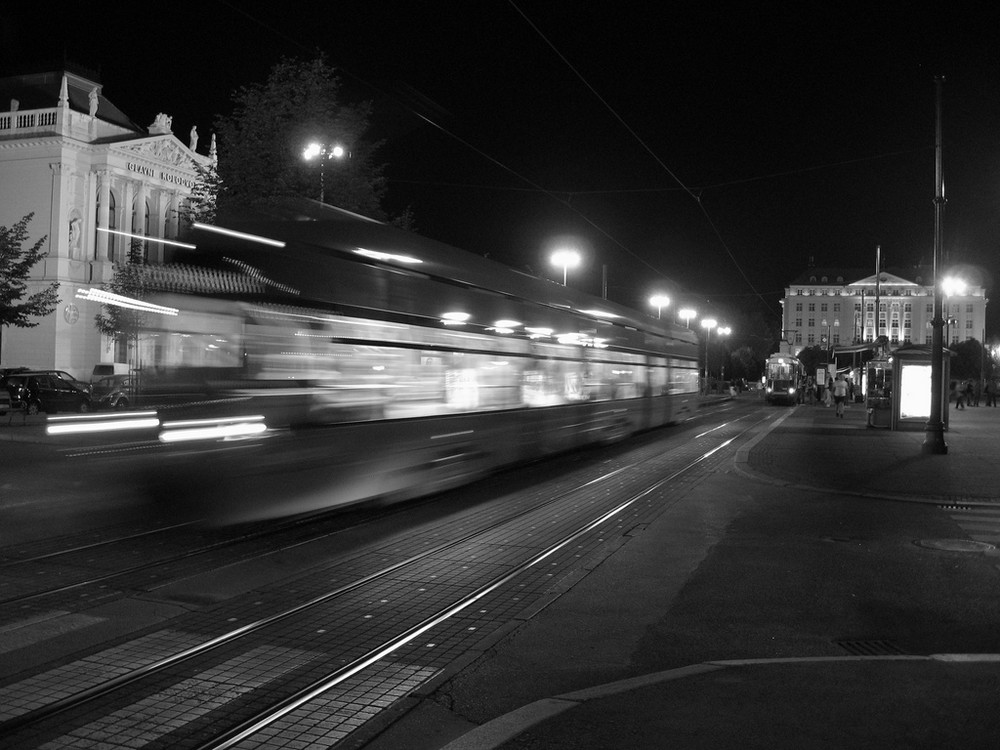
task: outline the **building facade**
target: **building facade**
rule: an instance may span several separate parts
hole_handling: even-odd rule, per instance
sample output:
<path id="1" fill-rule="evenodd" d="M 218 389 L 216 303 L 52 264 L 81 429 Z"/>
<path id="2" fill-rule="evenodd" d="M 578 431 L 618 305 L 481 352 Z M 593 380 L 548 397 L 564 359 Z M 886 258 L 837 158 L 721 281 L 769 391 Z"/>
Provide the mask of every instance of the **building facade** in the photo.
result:
<path id="1" fill-rule="evenodd" d="M 856 270 L 829 268 L 812 268 L 797 278 L 786 288 L 782 306 L 782 337 L 794 355 L 809 346 L 837 347 L 871 343 L 883 335 L 892 349 L 905 344 L 927 345 L 931 344 L 934 294 L 933 275 L 930 268 L 915 267 L 866 275 Z M 947 346 L 974 339 L 984 342 L 987 298 L 985 287 L 967 284 L 956 286 L 943 300 L 943 316 L 946 322 L 943 337 Z"/>
<path id="2" fill-rule="evenodd" d="M 9 227 L 31 212 L 28 246 L 44 236 L 48 256 L 34 268 L 27 294 L 58 281 L 60 302 L 55 312 L 39 320 L 36 328 L 5 328 L 0 343 L 0 363 L 4 367 L 22 366 L 61 369 L 87 380 L 95 364 L 125 360 L 125 351 L 116 351 L 115 342 L 99 334 L 93 320 L 101 310 L 99 303 L 81 299 L 79 293 L 110 281 L 117 266 L 126 262 L 133 237 L 141 238 L 147 261 L 155 263 L 163 259 L 163 241 L 175 239 L 181 231 L 181 210 L 198 178 L 197 165 L 207 167 L 215 161 L 214 142 L 208 155 L 197 154 L 197 132 L 192 128 L 186 146 L 173 134 L 171 117 L 161 113 L 148 128 L 139 128 L 105 97 L 95 76 L 64 70 L 0 78 L 0 107 L 7 106 L 7 112 L 0 112 L 0 225 Z"/>

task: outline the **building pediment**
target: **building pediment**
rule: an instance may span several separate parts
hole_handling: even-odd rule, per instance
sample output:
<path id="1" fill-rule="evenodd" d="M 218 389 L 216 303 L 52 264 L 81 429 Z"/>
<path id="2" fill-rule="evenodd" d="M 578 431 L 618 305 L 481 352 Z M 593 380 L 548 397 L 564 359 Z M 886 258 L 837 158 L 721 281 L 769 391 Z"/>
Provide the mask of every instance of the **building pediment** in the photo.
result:
<path id="1" fill-rule="evenodd" d="M 155 162 L 164 166 L 193 169 L 196 162 L 200 161 L 195 153 L 181 144 L 174 135 L 170 134 L 142 139 L 116 145 L 115 150 L 123 153 L 126 157 L 139 158 Z"/>
<path id="2" fill-rule="evenodd" d="M 913 282 L 903 278 L 883 271 L 879 276 L 880 282 L 874 273 L 870 276 L 850 283 L 846 286 L 860 286 L 871 287 L 875 286 L 877 282 L 884 286 L 893 286 L 917 288 L 919 285 Z"/>

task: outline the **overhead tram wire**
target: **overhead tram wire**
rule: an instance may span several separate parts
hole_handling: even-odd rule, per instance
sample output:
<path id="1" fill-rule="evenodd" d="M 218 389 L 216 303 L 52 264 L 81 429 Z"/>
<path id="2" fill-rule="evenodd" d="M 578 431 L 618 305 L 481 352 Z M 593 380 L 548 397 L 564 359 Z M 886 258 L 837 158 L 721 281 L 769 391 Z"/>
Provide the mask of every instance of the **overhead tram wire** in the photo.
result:
<path id="1" fill-rule="evenodd" d="M 507 0 L 510 5 L 553 51 L 584 85 L 668 175 L 687 193 L 695 200 L 705 219 L 737 269 L 749 287 L 763 303 L 768 304 L 766 299 L 760 294 L 725 241 L 714 221 L 704 206 L 700 192 L 696 192 L 679 179 L 635 131 L 600 94 L 517 5 L 513 0 Z"/>
<path id="2" fill-rule="evenodd" d="M 544 188 L 449 130 L 429 117 L 419 112 L 398 97 L 341 66 L 335 65 L 336 69 L 382 96 L 393 101 L 399 106 L 451 138 L 530 186 L 534 190 L 544 194 L 572 212 L 616 246 L 653 272 L 666 278 L 670 278 L 669 274 L 656 267 L 630 249 L 610 233 L 572 205 L 571 201 L 560 197 L 560 192 Z M 243 8 L 234 5 L 226 0 L 216 1 L 241 14 L 255 23 L 279 36 L 306 52 L 317 52 L 315 48 L 309 48 L 255 17 Z"/>

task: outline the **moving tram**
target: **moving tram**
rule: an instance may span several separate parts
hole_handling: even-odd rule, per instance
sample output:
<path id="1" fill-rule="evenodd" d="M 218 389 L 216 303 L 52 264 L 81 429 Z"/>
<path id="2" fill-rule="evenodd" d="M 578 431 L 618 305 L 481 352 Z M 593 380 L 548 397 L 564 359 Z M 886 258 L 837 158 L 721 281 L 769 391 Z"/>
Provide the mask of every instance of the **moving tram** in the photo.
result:
<path id="1" fill-rule="evenodd" d="M 698 386 L 697 341 L 694 332 L 379 223 L 347 219 L 246 224 L 232 229 L 196 224 L 193 251 L 179 251 L 162 266 L 143 266 L 147 294 L 138 344 L 138 402 L 158 414 L 158 445 L 149 464 L 152 488 L 159 496 L 243 517 L 292 513 L 375 498 L 405 499 L 455 486 L 498 468 L 590 444 L 620 440 L 635 432 L 676 422 L 695 410 Z"/>
<path id="2" fill-rule="evenodd" d="M 788 354 L 775 353 L 769 356 L 765 364 L 765 397 L 768 404 L 781 404 L 794 405 L 800 401 L 801 391 L 805 384 L 805 369 L 801 362 L 795 357 Z"/>

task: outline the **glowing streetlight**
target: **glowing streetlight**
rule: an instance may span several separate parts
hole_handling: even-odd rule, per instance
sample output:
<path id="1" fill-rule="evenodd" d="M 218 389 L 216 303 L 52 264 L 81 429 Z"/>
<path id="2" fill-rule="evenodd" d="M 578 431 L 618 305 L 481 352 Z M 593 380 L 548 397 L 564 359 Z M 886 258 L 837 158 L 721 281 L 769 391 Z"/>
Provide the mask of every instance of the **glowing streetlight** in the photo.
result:
<path id="1" fill-rule="evenodd" d="M 704 380 L 706 392 L 708 388 L 708 376 L 709 346 L 711 332 L 718 324 L 716 320 L 712 318 L 703 318 L 700 325 L 705 329 L 706 334 L 705 343 L 705 357 Z"/>
<path id="2" fill-rule="evenodd" d="M 683 308 L 678 311 L 679 318 L 680 316 L 685 322 L 686 327 L 690 329 L 690 321 L 698 315 L 695 309 L 689 308 Z"/>
<path id="3" fill-rule="evenodd" d="M 339 144 L 322 144 L 315 142 L 311 142 L 303 151 L 303 158 L 307 161 L 312 161 L 319 158 L 320 164 L 320 190 L 319 201 L 323 204 L 325 195 L 325 166 L 326 162 L 332 159 L 343 159 L 347 154 L 345 148 Z"/>
<path id="4" fill-rule="evenodd" d="M 941 290 L 944 296 L 948 298 L 955 296 L 960 297 L 965 295 L 967 291 L 968 285 L 963 279 L 949 276 L 941 279 Z M 943 347 L 950 347 L 952 343 L 951 338 L 951 326 L 957 324 L 957 320 L 949 314 L 949 309 L 943 309 L 945 332 L 943 343 Z"/>
<path id="5" fill-rule="evenodd" d="M 654 294 L 649 299 L 649 304 L 657 308 L 657 318 L 660 320 L 662 308 L 670 305 L 670 299 L 668 296 L 661 294 Z"/>
<path id="6" fill-rule="evenodd" d="M 563 267 L 563 286 L 567 286 L 567 269 L 571 267 L 574 268 L 578 266 L 581 260 L 581 256 L 576 250 L 568 249 L 559 249 L 554 252 L 551 257 L 551 261 L 554 265 Z"/>

